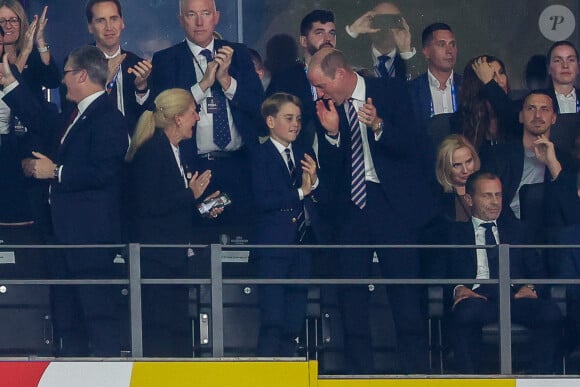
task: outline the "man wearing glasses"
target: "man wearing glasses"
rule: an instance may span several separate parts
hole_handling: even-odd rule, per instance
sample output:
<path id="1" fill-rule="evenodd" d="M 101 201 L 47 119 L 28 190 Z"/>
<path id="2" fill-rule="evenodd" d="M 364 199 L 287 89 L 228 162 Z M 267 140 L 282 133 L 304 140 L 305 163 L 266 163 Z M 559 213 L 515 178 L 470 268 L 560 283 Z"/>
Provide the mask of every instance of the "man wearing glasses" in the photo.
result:
<path id="1" fill-rule="evenodd" d="M 126 120 L 105 93 L 108 70 L 107 60 L 99 49 L 93 46 L 84 46 L 73 51 L 69 56 L 63 71 L 63 82 L 67 88 L 67 98 L 76 105 L 76 114 L 69 117 L 65 113 L 58 115 L 46 106 L 46 102 L 34 97 L 22 81 L 13 76 L 5 60 L 0 80 L 5 92 L 4 101 L 33 133 L 45 133 L 49 130 L 62 131 L 56 154 L 50 158 L 39 152 L 32 152 L 34 158 L 23 163 L 24 172 L 28 176 L 50 182 L 50 204 L 56 244 L 102 244 L 119 243 L 121 239 L 119 204 L 121 173 L 125 153 L 128 145 Z M 80 286 L 72 287 L 55 287 L 53 312 L 60 356 L 120 356 L 120 331 L 115 299 L 120 293 L 116 286 Z M 111 252 L 104 249 L 65 250 L 61 261 L 55 260 L 53 266 L 61 278 L 75 279 L 84 278 L 110 278 L 116 271 Z"/>

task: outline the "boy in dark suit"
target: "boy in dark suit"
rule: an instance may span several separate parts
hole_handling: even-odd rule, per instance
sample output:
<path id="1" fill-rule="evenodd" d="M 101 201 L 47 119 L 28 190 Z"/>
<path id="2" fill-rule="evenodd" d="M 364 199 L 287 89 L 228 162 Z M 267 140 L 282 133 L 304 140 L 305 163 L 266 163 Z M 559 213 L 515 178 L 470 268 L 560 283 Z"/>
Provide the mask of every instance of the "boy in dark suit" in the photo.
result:
<path id="1" fill-rule="evenodd" d="M 284 93 L 275 93 L 262 104 L 262 113 L 270 132 L 270 138 L 256 149 L 252 162 L 252 185 L 257 211 L 256 234 L 256 243 L 286 245 L 303 243 L 311 239 L 308 225 L 316 219 L 313 205 L 315 201 L 313 193 L 318 188 L 317 165 L 313 157 L 297 144 L 293 144 L 301 130 L 301 104 L 297 97 Z M 307 296 L 307 288 L 302 285 L 261 285 L 260 292 L 261 323 L 257 352 L 258 356 L 292 356 L 295 352 L 295 338 L 299 335 L 304 321 Z M 304 249 L 256 249 L 255 254 L 258 278 L 308 278 L 310 269 L 310 253 Z"/>

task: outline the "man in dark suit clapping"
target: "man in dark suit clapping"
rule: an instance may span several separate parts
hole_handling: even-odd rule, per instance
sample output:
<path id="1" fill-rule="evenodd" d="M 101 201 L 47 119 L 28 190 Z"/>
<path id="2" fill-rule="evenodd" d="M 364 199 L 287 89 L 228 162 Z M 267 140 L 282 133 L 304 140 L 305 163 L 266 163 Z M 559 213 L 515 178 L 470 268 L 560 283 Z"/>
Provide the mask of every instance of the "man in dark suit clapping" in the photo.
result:
<path id="1" fill-rule="evenodd" d="M 60 244 L 99 244 L 118 243 L 121 237 L 119 211 L 120 180 L 122 164 L 128 143 L 126 121 L 113 103 L 104 95 L 108 71 L 107 60 L 101 51 L 93 46 L 85 46 L 73 51 L 69 56 L 64 68 L 63 82 L 67 87 L 67 98 L 76 104 L 76 115 L 69 117 L 58 115 L 48 108 L 45 102 L 34 97 L 23 83 L 17 81 L 4 61 L 3 74 L 0 81 L 4 86 L 4 100 L 30 130 L 36 132 L 45 132 L 51 129 L 62 134 L 55 154 L 50 157 L 33 151 L 34 159 L 28 159 L 24 166 L 25 174 L 34 178 L 51 180 L 50 193 L 50 202 L 55 241 Z M 78 286 L 72 293 L 69 288 L 55 287 L 54 316 L 58 339 L 62 345 L 59 354 L 65 356 L 81 356 L 89 354 L 96 356 L 120 356 L 119 324 L 115 315 L 117 305 L 114 301 L 120 290 L 113 286 Z M 89 278 L 110 277 L 116 270 L 113 261 L 114 255 L 103 249 L 66 250 L 60 270 L 56 270 L 57 262 L 51 264 L 62 278 Z M 73 304 L 80 305 L 80 313 L 73 308 Z"/>

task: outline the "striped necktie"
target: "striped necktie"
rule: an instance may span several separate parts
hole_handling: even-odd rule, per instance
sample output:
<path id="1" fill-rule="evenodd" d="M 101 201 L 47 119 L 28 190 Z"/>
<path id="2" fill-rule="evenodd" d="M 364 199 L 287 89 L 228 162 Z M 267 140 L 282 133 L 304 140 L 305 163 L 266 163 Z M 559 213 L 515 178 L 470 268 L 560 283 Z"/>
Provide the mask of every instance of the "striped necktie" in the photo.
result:
<path id="1" fill-rule="evenodd" d="M 361 209 L 364 209 L 366 205 L 366 193 L 365 172 L 364 157 L 361 133 L 358 117 L 352 98 L 348 100 L 348 118 L 351 135 L 351 159 L 352 163 L 351 178 L 351 199 L 354 204 Z"/>
<path id="2" fill-rule="evenodd" d="M 297 229 L 296 240 L 299 244 L 303 240 L 306 232 L 306 223 L 304 207 L 303 205 L 298 215 L 295 219 L 298 226 Z M 292 180 L 292 184 L 294 188 L 299 188 L 298 176 L 295 165 L 291 157 L 291 152 L 289 148 L 285 148 L 284 151 L 286 155 L 286 159 L 290 175 Z"/>

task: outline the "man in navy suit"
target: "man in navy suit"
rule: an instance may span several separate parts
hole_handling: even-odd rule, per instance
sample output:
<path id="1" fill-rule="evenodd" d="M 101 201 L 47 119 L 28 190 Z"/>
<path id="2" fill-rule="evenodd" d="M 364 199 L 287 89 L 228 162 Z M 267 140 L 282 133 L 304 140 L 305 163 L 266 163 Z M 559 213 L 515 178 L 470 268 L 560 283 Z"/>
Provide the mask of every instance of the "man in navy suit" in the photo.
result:
<path id="1" fill-rule="evenodd" d="M 35 158 L 27 160 L 24 166 L 25 174 L 34 178 L 51 180 L 50 193 L 50 202 L 55 241 L 60 244 L 107 244 L 120 242 L 121 232 L 119 205 L 121 171 L 128 142 L 126 123 L 124 118 L 105 94 L 105 87 L 108 71 L 107 59 L 99 49 L 93 46 L 85 46 L 73 51 L 69 56 L 64 68 L 63 82 L 67 87 L 67 98 L 77 104 L 78 112 L 72 121 L 64 115 L 57 115 L 27 90 L 26 85 L 16 81 L 5 61 L 3 82 L 6 94 L 3 99 L 20 118 L 31 131 L 40 132 L 49 130 L 62 131 L 58 149 L 51 158 L 33 151 Z M 89 354 L 96 356 L 120 356 L 120 330 L 116 308 L 120 290 L 114 286 L 80 286 L 71 291 L 71 287 L 54 287 L 54 314 L 57 340 L 61 345 L 59 354 L 63 356 L 81 356 Z M 66 250 L 63 262 L 55 260 L 50 264 L 59 278 L 101 278 L 114 276 L 117 270 L 113 262 L 114 254 L 105 249 Z"/>
<path id="2" fill-rule="evenodd" d="M 451 27 L 443 23 L 434 23 L 425 28 L 422 35 L 423 54 L 427 61 L 428 70 L 410 82 L 409 86 L 415 114 L 421 127 L 426 129 L 428 120 L 435 115 L 455 112 L 458 107 L 458 98 L 461 85 L 461 75 L 455 73 L 453 69 L 455 65 L 457 56 L 457 43 Z"/>
<path id="3" fill-rule="evenodd" d="M 476 172 L 467 180 L 465 200 L 471 210 L 471 221 L 456 223 L 450 230 L 449 244 L 492 245 L 500 243 L 521 244 L 525 242 L 523 227 L 516 221 L 498 221 L 502 208 L 502 185 L 499 177 L 491 173 Z M 482 326 L 498 320 L 498 294 L 497 285 L 487 284 L 463 285 L 459 284 L 449 291 L 453 304 L 451 315 L 453 325 L 451 333 L 455 351 L 455 360 L 459 372 L 471 374 L 476 373 L 480 370 L 480 362 L 481 330 Z M 542 298 L 542 289 L 531 284 L 513 286 L 512 305 L 512 320 L 527 327 L 532 330 L 532 344 L 533 348 L 532 367 L 534 372 L 549 374 L 554 373 L 553 364 L 560 325 L 562 317 L 559 308 L 552 302 Z M 455 248 L 448 259 L 448 270 L 450 278 L 474 278 L 483 279 L 498 278 L 499 263 L 497 249 L 479 249 L 475 251 Z M 541 260 L 533 254 L 533 250 L 511 249 L 510 254 L 510 274 L 512 278 L 542 278 L 546 276 Z"/>
<path id="4" fill-rule="evenodd" d="M 324 180 L 336 182 L 328 204 L 336 211 L 333 226 L 338 242 L 348 244 L 412 244 L 417 242 L 418 231 L 430 215 L 432 205 L 424 171 L 416 151 L 418 142 L 424 134 L 417 129 L 411 110 L 408 93 L 402 80 L 394 78 L 364 79 L 353 71 L 340 51 L 324 47 L 313 56 L 309 67 L 308 78 L 317 89 L 319 100 L 316 107 L 321 126 L 319 133 L 319 151 L 320 173 Z M 420 307 L 420 288 L 411 286 L 388 286 L 388 293 L 396 328 L 402 371 L 409 373 L 427 372 L 427 355 L 423 313 Z M 373 369 L 369 328 L 368 291 L 364 286 L 350 286 L 342 288 L 347 354 L 348 371 L 358 373 L 372 373 Z M 419 276 L 419 259 L 414 249 L 377 249 L 383 275 L 393 278 L 412 278 Z M 373 254 L 372 248 L 352 250 L 342 250 L 338 253 L 341 273 L 346 278 L 369 278 Z"/>
<path id="5" fill-rule="evenodd" d="M 286 245 L 320 242 L 320 238 L 314 238 L 313 232 L 317 231 L 317 217 L 314 201 L 314 194 L 318 189 L 319 183 L 316 170 L 316 162 L 311 150 L 295 142 L 301 128 L 301 117 L 300 100 L 295 96 L 284 93 L 276 93 L 265 100 L 262 106 L 262 113 L 271 133 L 269 139 L 257 148 L 252 161 L 253 190 L 257 208 L 256 243 Z M 306 313 L 307 287 L 303 285 L 262 285 L 260 289 L 261 324 L 257 352 L 257 356 L 294 356 L 296 351 L 296 339 L 300 334 L 304 324 Z M 310 271 L 310 251 L 303 249 L 258 249 L 253 252 L 257 265 L 257 273 L 260 278 L 308 278 Z"/>
<path id="6" fill-rule="evenodd" d="M 223 225 L 244 224 L 252 213 L 251 191 L 248 177 L 250 172 L 247 149 L 257 145 L 259 129 L 264 127 L 260 114 L 260 105 L 263 99 L 263 88 L 253 66 L 248 50 L 244 45 L 214 38 L 213 33 L 220 17 L 213 0 L 180 0 L 180 12 L 179 19 L 186 35 L 185 41 L 154 54 L 153 59 L 153 69 L 149 82 L 151 89 L 150 98 L 154 98 L 162 91 L 168 88 L 178 87 L 191 91 L 200 110 L 200 120 L 197 124 L 196 134 L 192 140 L 183 141 L 180 147 L 186 166 L 199 171 L 210 169 L 212 173 L 212 181 L 208 189 L 212 192 L 219 189 L 230 196 L 232 204 L 216 222 Z"/>

